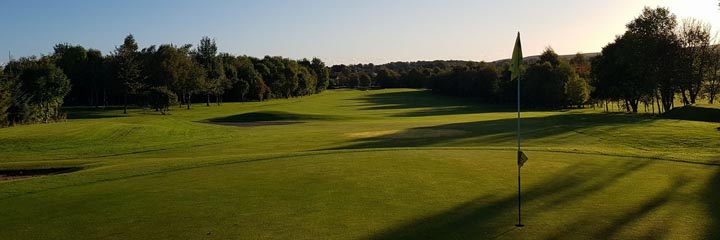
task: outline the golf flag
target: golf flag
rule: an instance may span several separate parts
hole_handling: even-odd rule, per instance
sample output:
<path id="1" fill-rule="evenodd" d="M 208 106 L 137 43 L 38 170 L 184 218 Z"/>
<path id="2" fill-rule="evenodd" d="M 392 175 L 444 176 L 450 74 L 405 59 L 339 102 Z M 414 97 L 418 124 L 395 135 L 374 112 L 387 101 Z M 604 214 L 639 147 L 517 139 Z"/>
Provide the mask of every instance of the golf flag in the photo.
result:
<path id="1" fill-rule="evenodd" d="M 510 64 L 511 80 L 513 80 L 519 77 L 520 77 L 520 64 L 521 66 L 523 60 L 521 42 L 520 37 L 520 33 L 518 32 L 512 56 L 512 59 Z"/>
<path id="2" fill-rule="evenodd" d="M 517 161 L 518 167 L 522 167 L 528 158 L 521 149 L 520 144 L 520 77 L 521 73 L 520 69 L 523 61 L 521 41 L 520 38 L 520 33 L 518 32 L 514 48 L 510 65 L 511 76 L 511 80 L 517 80 L 518 88 L 517 96 L 518 112 L 518 130 L 517 128 L 518 140 Z"/>
<path id="3" fill-rule="evenodd" d="M 517 143 L 518 184 L 518 223 L 514 226 L 519 227 L 523 227 L 521 218 L 522 214 L 521 207 L 521 168 L 528 159 L 528 158 L 521 149 L 520 121 L 521 119 L 520 102 L 521 98 L 520 91 L 521 83 L 520 79 L 521 73 L 521 65 L 523 61 L 522 52 L 521 42 L 520 37 L 520 33 L 518 32 L 514 48 L 510 65 L 511 76 L 511 80 L 516 80 L 517 82 Z"/>
<path id="4" fill-rule="evenodd" d="M 524 153 L 523 151 L 518 151 L 518 166 L 521 167 L 523 166 L 526 161 L 527 163 L 528 158 Z"/>

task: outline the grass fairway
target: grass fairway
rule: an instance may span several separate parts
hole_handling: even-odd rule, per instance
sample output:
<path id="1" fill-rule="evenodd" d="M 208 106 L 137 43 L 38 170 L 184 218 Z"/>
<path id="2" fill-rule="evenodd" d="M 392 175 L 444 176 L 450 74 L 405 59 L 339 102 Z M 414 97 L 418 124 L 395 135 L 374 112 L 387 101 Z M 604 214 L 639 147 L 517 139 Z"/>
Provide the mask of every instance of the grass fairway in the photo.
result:
<path id="1" fill-rule="evenodd" d="M 443 97 L 416 90 L 390 90 L 368 91 L 338 90 L 303 98 L 249 103 L 230 103 L 218 108 L 195 105 L 191 111 L 175 108 L 169 116 L 134 111 L 124 116 L 119 110 L 97 111 L 71 109 L 69 122 L 0 129 L 0 169 L 84 167 L 78 172 L 0 182 L 0 239 L 459 239 L 664 239 L 720 239 L 720 130 L 717 122 L 695 117 L 691 120 L 667 119 L 641 115 L 607 114 L 586 110 L 525 112 L 523 116 L 524 146 L 530 158 L 523 171 L 525 229 L 514 228 L 516 217 L 515 113 L 511 109 L 473 104 L 466 100 Z M 715 116 L 720 109 L 704 108 L 701 116 Z"/>

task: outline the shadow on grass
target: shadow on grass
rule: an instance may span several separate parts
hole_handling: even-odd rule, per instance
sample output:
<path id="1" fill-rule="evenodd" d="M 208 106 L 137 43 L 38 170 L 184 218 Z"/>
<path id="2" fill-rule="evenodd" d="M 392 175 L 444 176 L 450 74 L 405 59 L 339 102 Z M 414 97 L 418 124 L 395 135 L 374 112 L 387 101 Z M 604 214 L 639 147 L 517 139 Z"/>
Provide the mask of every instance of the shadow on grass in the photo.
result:
<path id="1" fill-rule="evenodd" d="M 662 115 L 665 118 L 671 119 L 686 120 L 694 121 L 713 122 L 720 122 L 720 109 L 718 108 L 703 107 L 697 106 L 686 106 L 682 107 L 676 108 Z"/>
<path id="2" fill-rule="evenodd" d="M 278 111 L 263 111 L 261 112 L 252 112 L 218 118 L 208 119 L 209 122 L 226 123 L 241 123 L 262 122 L 285 121 L 293 121 L 316 120 L 332 120 L 338 118 L 334 116 L 323 115 L 301 114 Z"/>
<path id="3" fill-rule="evenodd" d="M 494 239 L 513 231 L 517 212 L 517 197 L 513 194 L 493 201 L 488 201 L 486 197 L 480 197 L 464 203 L 440 213 L 418 219 L 379 233 L 370 238 L 377 239 Z M 526 224 L 532 224 L 532 216 L 547 211 L 564 211 L 567 204 L 577 202 L 602 190 L 612 185 L 623 178 L 650 165 L 651 161 L 636 162 L 625 165 L 624 170 L 615 172 L 595 170 L 584 168 L 580 163 L 568 167 L 561 172 L 565 174 L 548 178 L 523 190 L 523 207 L 525 214 Z M 665 203 L 666 199 L 680 186 L 675 186 L 664 192 L 659 197 L 649 200 L 640 211 L 623 216 L 608 227 L 600 232 L 590 223 L 583 225 L 588 228 L 579 233 L 572 229 L 564 231 L 558 231 L 547 239 L 572 238 L 576 235 L 599 233 L 613 235 L 622 230 L 622 223 L 641 218 L 650 211 Z M 567 212 L 568 219 L 575 217 L 574 213 Z M 593 216 L 584 216 L 585 220 L 593 219 Z"/>
<path id="4" fill-rule="evenodd" d="M 707 211 L 710 216 L 710 223 L 705 235 L 703 239 L 720 239 L 720 169 L 717 169 L 710 179 L 706 185 L 704 189 L 703 198 L 705 202 L 707 207 Z"/>
<path id="5" fill-rule="evenodd" d="M 535 239 L 622 239 L 628 232 L 639 239 L 665 239 L 673 228 L 675 214 L 683 215 L 683 208 L 674 208 L 672 214 L 664 215 L 670 203 L 674 207 L 681 204 L 683 193 L 679 190 L 691 182 L 690 179 L 681 177 L 672 179 L 671 185 L 646 194 L 642 193 L 642 199 L 631 207 L 615 208 L 615 204 L 622 206 L 625 199 L 611 196 L 605 190 L 616 185 L 622 179 L 651 165 L 653 161 L 638 161 L 611 166 L 619 171 L 605 171 L 603 167 L 587 168 L 580 163 L 569 166 L 561 170 L 562 175 L 553 175 L 523 189 L 523 223 L 529 226 L 538 225 L 532 220 L 543 217 L 545 212 L 560 212 L 560 218 L 552 221 L 569 223 L 564 227 L 547 229 L 548 235 L 531 236 Z M 487 239 L 508 238 L 516 231 L 523 231 L 514 227 L 517 215 L 517 199 L 513 193 L 495 200 L 489 200 L 490 197 L 478 197 L 441 212 L 409 221 L 375 234 L 371 239 Z M 706 184 L 704 189 L 699 196 L 707 207 L 706 216 L 699 224 L 706 223 L 707 229 L 700 235 L 701 239 L 720 239 L 720 198 L 720 169 L 717 169 Z M 597 209 L 578 210 L 577 206 L 572 204 L 584 201 L 589 198 L 605 199 Z M 638 191 L 631 186 L 627 191 Z M 652 224 L 635 225 L 643 222 L 649 222 Z M 604 215 L 593 211 L 606 211 Z M 597 199 L 589 201 L 603 201 Z"/>
<path id="6" fill-rule="evenodd" d="M 679 188 L 683 187 L 688 183 L 688 179 L 675 179 L 671 186 L 648 200 L 639 207 L 625 214 L 619 218 L 612 221 L 612 224 L 599 231 L 596 235 L 597 238 L 612 239 L 617 238 L 617 234 L 625 227 L 633 222 L 646 216 L 670 201 L 673 196 L 677 194 Z M 646 234 L 647 235 L 642 237 L 645 239 L 662 239 L 664 234 L 666 234 L 670 226 L 666 226 L 664 227 L 656 228 Z"/>
<path id="7" fill-rule="evenodd" d="M 54 175 L 75 172 L 83 169 L 80 167 L 66 167 L 64 168 L 54 168 L 32 169 L 18 169 L 0 170 L 0 181 L 8 180 L 12 180 L 26 178 L 42 176 L 49 175 Z"/>
<path id="8" fill-rule="evenodd" d="M 428 90 L 424 91 L 419 91 L 397 92 L 372 94 L 359 98 L 353 99 L 363 101 L 368 103 L 359 105 L 361 110 L 388 110 L 411 109 L 418 109 L 413 111 L 393 114 L 392 117 L 416 117 L 464 114 L 494 112 L 511 112 L 515 110 L 506 106 L 485 104 L 474 104 L 475 100 L 468 98 L 457 98 L 433 94 Z M 417 108 L 433 108 L 431 109 L 419 109 Z"/>
<path id="9" fill-rule="evenodd" d="M 121 107 L 108 107 L 104 108 L 84 107 L 67 107 L 62 109 L 67 112 L 67 119 L 94 119 L 111 118 L 126 117 L 122 113 L 117 111 L 124 109 Z"/>
<path id="10" fill-rule="evenodd" d="M 445 143 L 460 140 L 474 138 L 481 138 L 484 143 L 500 143 L 516 139 L 517 119 L 505 119 L 459 123 L 413 128 L 382 135 L 351 140 L 350 145 L 338 147 L 333 149 L 393 148 L 398 147 L 419 147 Z M 522 136 L 523 140 L 541 139 L 566 133 L 599 126 L 619 126 L 629 124 L 639 124 L 654 121 L 653 118 L 631 115 L 599 114 L 563 114 L 544 117 L 522 118 L 523 131 Z"/>

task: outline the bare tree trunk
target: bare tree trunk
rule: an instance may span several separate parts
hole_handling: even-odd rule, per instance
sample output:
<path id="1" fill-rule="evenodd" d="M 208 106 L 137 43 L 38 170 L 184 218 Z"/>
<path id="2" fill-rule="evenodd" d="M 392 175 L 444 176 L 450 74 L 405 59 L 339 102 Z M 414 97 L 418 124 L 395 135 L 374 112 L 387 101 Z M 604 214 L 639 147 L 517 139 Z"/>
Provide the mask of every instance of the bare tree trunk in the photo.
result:
<path id="1" fill-rule="evenodd" d="M 639 100 L 629 100 L 628 102 L 627 100 L 628 108 L 628 112 L 632 111 L 634 113 L 638 113 L 639 104 Z"/>
<path id="2" fill-rule="evenodd" d="M 709 103 L 712 104 L 714 103 L 715 97 L 717 93 L 718 85 L 718 75 L 717 73 L 719 69 L 718 70 L 717 64 L 716 64 L 714 69 L 712 78 L 709 85 Z"/>
<path id="3" fill-rule="evenodd" d="M 187 94 L 187 102 L 186 100 L 187 106 L 188 111 L 191 107 L 191 99 L 192 95 L 191 94 Z"/>
<path id="4" fill-rule="evenodd" d="M 91 89 L 90 92 L 89 101 L 89 105 L 91 106 L 95 106 L 94 95 L 94 89 Z"/>
<path id="5" fill-rule="evenodd" d="M 104 87 L 103 92 L 103 107 L 104 109 L 107 105 L 107 97 L 106 90 Z"/>
<path id="6" fill-rule="evenodd" d="M 126 89 L 124 96 L 124 109 L 123 113 L 126 114 L 127 114 L 128 98 L 128 90 Z"/>
<path id="7" fill-rule="evenodd" d="M 699 87 L 694 91 L 692 91 L 688 94 L 690 94 L 690 104 L 695 104 L 696 102 L 697 97 L 699 93 Z"/>
<path id="8" fill-rule="evenodd" d="M 674 102 L 674 92 L 667 90 L 663 91 L 661 91 L 661 95 L 664 111 L 664 112 L 668 112 L 669 111 L 673 108 Z"/>
<path id="9" fill-rule="evenodd" d="M 650 104 L 652 108 L 652 113 L 654 116 L 655 112 L 655 103 L 656 99 L 654 95 L 651 100 L 651 103 Z"/>
<path id="10" fill-rule="evenodd" d="M 608 112 L 609 112 L 607 100 L 604 100 L 605 111 Z"/>

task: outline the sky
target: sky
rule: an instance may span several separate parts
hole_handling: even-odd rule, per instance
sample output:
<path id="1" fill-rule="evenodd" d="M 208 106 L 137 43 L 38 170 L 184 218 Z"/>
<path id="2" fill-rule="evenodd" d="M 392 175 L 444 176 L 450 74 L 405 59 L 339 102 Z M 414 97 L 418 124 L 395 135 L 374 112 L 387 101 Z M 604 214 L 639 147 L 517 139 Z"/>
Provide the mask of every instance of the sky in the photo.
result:
<path id="1" fill-rule="evenodd" d="M 451 60 L 493 61 L 510 57 L 517 32 L 521 32 L 524 56 L 537 55 L 549 46 L 560 54 L 597 52 L 625 30 L 625 25 L 639 14 L 644 6 L 666 6 L 680 19 L 693 17 L 712 24 L 714 31 L 720 30 L 720 9 L 716 0 L 614 0 L 592 1 L 562 0 L 507 0 L 503 1 L 465 0 L 365 0 L 361 1 L 341 0 L 263 0 L 251 1 L 229 0 L 93 0 L 33 0 L 9 1 L 0 3 L 0 63 L 7 62 L 9 56 L 16 58 L 24 56 L 50 54 L 56 43 L 68 43 L 101 50 L 105 54 L 109 54 L 131 32 L 141 47 L 170 43 L 180 45 L 188 43 L 195 44 L 204 36 L 215 38 L 221 52 L 262 57 L 266 55 L 287 57 L 295 59 L 319 57 L 329 64 L 384 63 L 396 61 Z"/>

